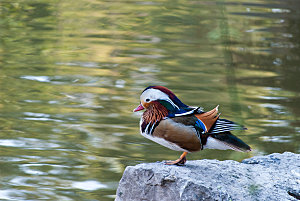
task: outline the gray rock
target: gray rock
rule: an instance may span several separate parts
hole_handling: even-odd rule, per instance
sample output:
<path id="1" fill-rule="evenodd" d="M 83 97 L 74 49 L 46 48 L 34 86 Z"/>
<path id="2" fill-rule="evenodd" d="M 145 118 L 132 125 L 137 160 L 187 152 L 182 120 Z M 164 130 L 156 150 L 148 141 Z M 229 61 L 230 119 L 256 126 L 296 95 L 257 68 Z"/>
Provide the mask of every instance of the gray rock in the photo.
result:
<path id="1" fill-rule="evenodd" d="M 194 201 L 203 200 L 207 201 L 214 200 L 244 200 L 249 201 L 256 200 L 260 201 L 265 200 L 269 201 L 294 200 L 300 200 L 300 154 L 295 154 L 288 152 L 281 154 L 277 153 L 266 156 L 258 156 L 239 162 L 229 160 L 225 161 L 211 160 L 188 161 L 185 166 L 171 166 L 165 165 L 161 162 L 145 164 L 141 164 L 134 166 L 128 166 L 125 170 L 117 191 L 116 201 Z"/>

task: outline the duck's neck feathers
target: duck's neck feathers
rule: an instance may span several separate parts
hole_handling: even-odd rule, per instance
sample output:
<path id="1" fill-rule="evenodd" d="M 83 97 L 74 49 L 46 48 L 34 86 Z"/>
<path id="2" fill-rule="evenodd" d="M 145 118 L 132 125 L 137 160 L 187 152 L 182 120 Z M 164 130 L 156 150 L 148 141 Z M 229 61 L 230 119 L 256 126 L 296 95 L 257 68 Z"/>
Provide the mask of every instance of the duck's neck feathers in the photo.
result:
<path id="1" fill-rule="evenodd" d="M 159 122 L 168 116 L 168 110 L 162 105 L 158 102 L 153 102 L 147 109 L 143 114 L 142 117 L 141 131 L 144 133 L 144 132 L 148 134 L 152 134 L 156 126 L 158 126 Z"/>

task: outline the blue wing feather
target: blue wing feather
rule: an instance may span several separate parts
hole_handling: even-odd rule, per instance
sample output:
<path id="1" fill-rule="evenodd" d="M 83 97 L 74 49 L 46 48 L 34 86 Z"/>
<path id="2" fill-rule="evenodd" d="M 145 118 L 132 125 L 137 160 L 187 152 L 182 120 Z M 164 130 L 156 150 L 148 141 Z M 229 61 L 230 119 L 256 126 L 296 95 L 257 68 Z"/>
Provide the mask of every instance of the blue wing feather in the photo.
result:
<path id="1" fill-rule="evenodd" d="M 196 121 L 196 126 L 200 127 L 204 132 L 207 132 L 207 129 L 204 123 L 199 119 Z"/>

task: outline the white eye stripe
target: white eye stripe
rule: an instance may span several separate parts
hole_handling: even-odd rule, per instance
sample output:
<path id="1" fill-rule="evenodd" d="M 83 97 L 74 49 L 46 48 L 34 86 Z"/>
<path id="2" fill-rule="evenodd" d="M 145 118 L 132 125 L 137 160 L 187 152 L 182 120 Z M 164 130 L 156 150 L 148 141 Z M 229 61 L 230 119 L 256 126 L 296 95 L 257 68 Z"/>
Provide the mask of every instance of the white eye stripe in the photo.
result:
<path id="1" fill-rule="evenodd" d="M 172 103 L 174 102 L 169 99 L 165 100 L 170 103 L 173 107 L 179 109 L 179 107 L 174 103 Z"/>
<path id="2" fill-rule="evenodd" d="M 168 102 L 175 108 L 179 109 L 179 107 L 170 99 L 168 95 L 157 89 L 151 89 L 153 88 L 149 89 L 145 91 L 141 94 L 141 100 L 143 100 L 145 102 L 149 102 L 155 100 L 164 100 Z M 149 99 L 149 101 L 146 100 Z"/>
<path id="3" fill-rule="evenodd" d="M 168 99 L 168 95 L 164 93 L 159 90 L 155 89 L 149 89 L 145 91 L 141 94 L 141 100 L 146 100 L 148 98 L 151 100 L 166 99 Z"/>

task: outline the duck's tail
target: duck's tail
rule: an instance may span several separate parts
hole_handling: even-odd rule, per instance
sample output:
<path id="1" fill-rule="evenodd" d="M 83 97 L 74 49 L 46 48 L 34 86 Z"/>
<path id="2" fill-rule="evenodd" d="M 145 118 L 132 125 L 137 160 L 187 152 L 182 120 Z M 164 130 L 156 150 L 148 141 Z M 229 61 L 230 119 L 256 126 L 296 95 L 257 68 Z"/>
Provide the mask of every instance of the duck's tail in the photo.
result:
<path id="1" fill-rule="evenodd" d="M 219 149 L 223 150 L 230 149 L 237 151 L 243 152 L 247 152 L 251 151 L 251 147 L 244 142 L 240 139 L 232 134 L 228 131 L 226 132 L 216 134 L 212 134 L 208 136 L 206 144 L 204 147 L 204 148 L 213 149 Z"/>

